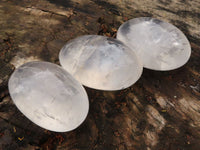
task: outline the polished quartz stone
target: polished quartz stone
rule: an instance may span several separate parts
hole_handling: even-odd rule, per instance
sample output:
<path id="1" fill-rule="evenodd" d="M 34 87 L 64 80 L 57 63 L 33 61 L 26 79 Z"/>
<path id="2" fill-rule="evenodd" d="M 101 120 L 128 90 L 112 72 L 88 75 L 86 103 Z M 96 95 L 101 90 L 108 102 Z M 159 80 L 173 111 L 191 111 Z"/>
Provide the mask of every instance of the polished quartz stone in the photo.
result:
<path id="1" fill-rule="evenodd" d="M 21 66 L 14 71 L 9 80 L 9 91 L 13 101 L 21 112 L 28 118 L 33 122 L 41 127 L 52 131 L 61 132 L 69 131 L 74 129 L 78 127 L 85 119 L 88 113 L 89 105 L 87 94 L 81 84 L 77 81 L 68 73 L 61 67 L 57 65 L 51 63 L 45 62 L 30 62 Z"/>
<path id="2" fill-rule="evenodd" d="M 60 62 L 63 68 L 73 75 L 76 79 L 84 85 L 95 89 L 108 90 L 118 90 L 126 88 L 130 86 L 138 80 L 141 75 L 143 66 L 134 52 L 120 41 L 115 39 L 103 36 L 93 35 L 85 35 L 72 40 L 67 43 L 61 50 L 59 56 Z"/>
<path id="3" fill-rule="evenodd" d="M 184 65 L 188 60 L 191 54 L 191 48 L 189 42 L 185 36 L 178 28 L 171 24 L 164 22 L 160 20 L 147 17 L 143 17 L 130 20 L 121 25 L 117 33 L 117 38 L 123 42 L 139 55 L 139 57 L 142 61 L 145 68 L 156 70 L 170 70 L 178 68 Z"/>

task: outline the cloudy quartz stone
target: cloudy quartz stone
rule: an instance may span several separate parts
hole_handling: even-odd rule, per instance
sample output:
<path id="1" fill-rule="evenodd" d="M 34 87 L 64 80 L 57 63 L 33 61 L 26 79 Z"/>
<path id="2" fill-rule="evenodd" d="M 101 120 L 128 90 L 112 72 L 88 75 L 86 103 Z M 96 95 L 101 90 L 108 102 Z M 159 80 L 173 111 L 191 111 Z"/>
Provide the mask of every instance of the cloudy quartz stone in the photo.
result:
<path id="1" fill-rule="evenodd" d="M 130 86 L 138 80 L 141 75 L 143 66 L 134 52 L 120 41 L 115 39 L 103 36 L 93 35 L 85 35 L 87 36 L 82 36 L 68 42 L 61 50 L 59 55 L 59 59 L 62 66 L 65 69 L 70 73 L 80 82 L 84 85 L 92 88 L 104 90 L 118 90 L 126 88 Z"/>
<path id="2" fill-rule="evenodd" d="M 160 20 L 147 17 L 143 17 L 139 18 L 136 18 L 128 21 L 121 25 L 117 33 L 117 38 L 123 42 L 139 55 L 139 57 L 143 62 L 144 67 L 155 70 L 170 70 L 178 68 L 185 64 L 188 60 L 190 56 L 191 52 L 191 48 L 189 42 L 185 36 L 178 28 L 171 24 L 164 22 Z"/>
<path id="3" fill-rule="evenodd" d="M 89 107 L 88 97 L 82 85 L 78 82 L 68 73 L 64 69 L 57 65 L 51 63 L 45 62 L 30 62 L 21 66 L 13 72 L 9 80 L 9 91 L 13 101 L 21 112 L 28 118 L 33 122 L 41 127 L 52 131 L 63 132 L 72 130 L 78 127 L 85 119 L 87 115 Z"/>

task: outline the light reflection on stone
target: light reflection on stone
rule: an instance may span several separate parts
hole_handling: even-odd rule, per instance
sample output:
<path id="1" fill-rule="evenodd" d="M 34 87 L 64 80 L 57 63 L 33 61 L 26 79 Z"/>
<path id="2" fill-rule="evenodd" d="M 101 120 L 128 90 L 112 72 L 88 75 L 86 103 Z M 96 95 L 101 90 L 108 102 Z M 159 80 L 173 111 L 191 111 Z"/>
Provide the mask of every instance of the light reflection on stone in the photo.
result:
<path id="1" fill-rule="evenodd" d="M 139 57 L 142 61 L 145 68 L 156 70 L 170 70 L 178 68 L 182 66 L 187 62 L 190 57 L 191 53 L 191 47 L 188 40 L 185 36 L 178 28 L 171 24 L 164 22 L 160 20 L 147 17 L 143 17 L 132 19 L 128 21 L 121 25 L 117 33 L 117 38 L 123 42 L 133 50 L 133 51 L 137 53 Z"/>
<path id="2" fill-rule="evenodd" d="M 13 101 L 21 112 L 34 123 L 44 128 L 52 131 L 63 132 L 72 130 L 78 127 L 85 119 L 88 113 L 89 105 L 87 94 L 81 84 L 75 80 L 72 76 L 59 66 L 51 63 L 45 62 L 30 62 L 23 65 L 16 69 L 12 75 L 9 80 L 9 91 Z"/>

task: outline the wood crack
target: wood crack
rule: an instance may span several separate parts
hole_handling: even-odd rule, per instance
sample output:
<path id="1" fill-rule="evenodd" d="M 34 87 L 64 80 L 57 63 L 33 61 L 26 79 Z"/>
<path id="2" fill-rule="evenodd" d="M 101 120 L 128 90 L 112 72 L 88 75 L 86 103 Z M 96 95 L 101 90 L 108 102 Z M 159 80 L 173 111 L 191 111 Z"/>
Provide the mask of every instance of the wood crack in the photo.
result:
<path id="1" fill-rule="evenodd" d="M 55 15 L 59 16 L 66 17 L 69 19 L 73 14 L 73 10 L 70 10 L 67 15 L 67 12 L 62 11 L 60 12 L 55 12 L 47 9 L 39 8 L 31 6 L 32 7 L 26 7 L 27 12 L 28 11 L 31 10 L 29 11 L 34 10 L 36 10 L 41 11 L 46 13 L 50 13 L 51 15 Z"/>

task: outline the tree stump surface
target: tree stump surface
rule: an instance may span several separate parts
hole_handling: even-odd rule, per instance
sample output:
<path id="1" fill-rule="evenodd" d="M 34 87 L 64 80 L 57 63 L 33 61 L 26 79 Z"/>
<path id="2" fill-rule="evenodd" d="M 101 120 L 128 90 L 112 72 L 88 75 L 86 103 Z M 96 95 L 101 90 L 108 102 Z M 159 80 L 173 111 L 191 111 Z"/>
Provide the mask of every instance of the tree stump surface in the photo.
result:
<path id="1" fill-rule="evenodd" d="M 123 1 L 119 0 L 56 0 L 1 0 L 0 3 L 0 109 L 0 150 L 37 150 L 41 149 L 48 150 L 154 150 L 200 150 L 200 0 L 155 0 L 151 1 L 133 0 L 127 0 Z M 31 122 L 16 108 L 11 99 L 8 92 L 7 83 L 10 75 L 16 67 L 26 62 L 34 60 L 40 60 L 47 61 L 59 64 L 58 55 L 61 47 L 69 40 L 81 35 L 90 34 L 97 34 L 114 37 L 119 26 L 124 22 L 130 19 L 143 16 L 154 17 L 172 23 L 185 33 L 191 43 L 192 53 L 190 60 L 186 65 L 176 70 L 164 72 L 154 71 L 144 69 L 142 76 L 136 84 L 124 90 L 113 92 L 102 91 L 86 88 L 89 97 L 90 105 L 89 113 L 83 124 L 78 128 L 70 132 L 62 133 L 54 133 L 41 128 Z"/>

